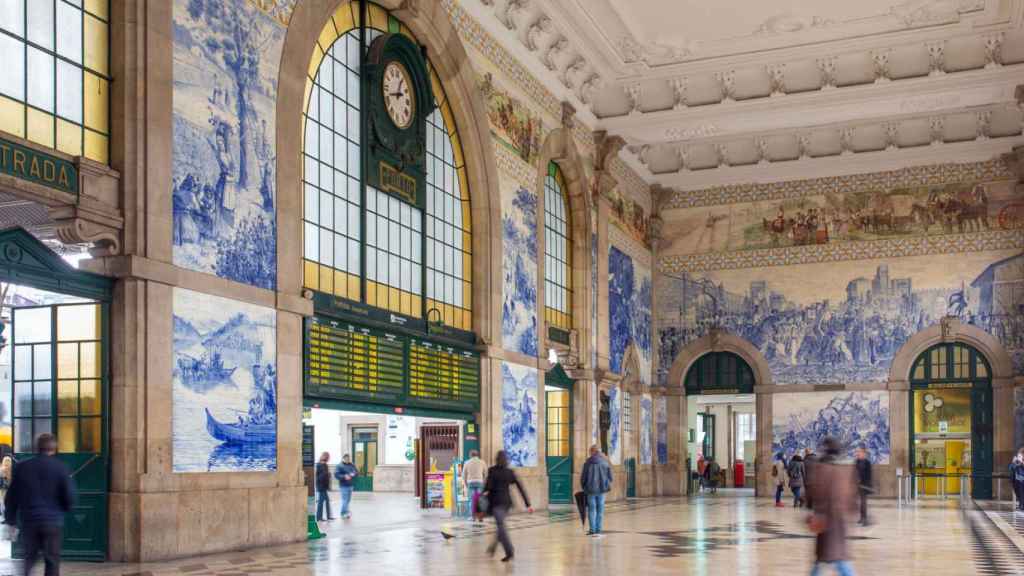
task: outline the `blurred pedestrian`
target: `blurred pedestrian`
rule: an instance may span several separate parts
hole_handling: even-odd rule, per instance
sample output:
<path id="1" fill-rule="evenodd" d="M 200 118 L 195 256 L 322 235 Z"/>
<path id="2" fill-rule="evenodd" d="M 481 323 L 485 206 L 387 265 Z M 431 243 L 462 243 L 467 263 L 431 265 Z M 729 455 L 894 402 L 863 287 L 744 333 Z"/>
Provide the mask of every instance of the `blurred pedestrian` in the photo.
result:
<path id="1" fill-rule="evenodd" d="M 794 507 L 801 507 L 804 502 L 801 492 L 805 484 L 805 469 L 803 459 L 798 452 L 791 458 L 787 468 L 787 472 L 790 488 L 792 492 L 794 500 Z"/>
<path id="2" fill-rule="evenodd" d="M 38 436 L 36 443 L 37 455 L 15 466 L 10 487 L 6 495 L 5 523 L 9 525 L 19 525 L 21 530 L 21 541 L 24 547 L 23 575 L 29 576 L 40 554 L 44 557 L 45 576 L 58 576 L 59 570 L 64 517 L 72 508 L 75 498 L 73 482 L 66 466 L 55 457 L 57 446 L 56 438 L 51 434 L 45 433 Z"/>
<path id="3" fill-rule="evenodd" d="M 496 525 L 496 536 L 494 542 L 487 548 L 488 554 L 493 555 L 498 544 L 502 545 L 505 555 L 501 562 L 510 562 L 514 556 L 514 548 L 509 538 L 505 524 L 506 519 L 512 504 L 510 487 L 515 484 L 529 512 L 533 512 L 529 499 L 523 487 L 515 473 L 510 467 L 507 453 L 503 450 L 497 453 L 495 460 L 496 464 L 488 470 L 483 495 L 487 497 L 489 513 L 494 517 Z"/>
<path id="4" fill-rule="evenodd" d="M 598 538 L 602 537 L 603 519 L 606 493 L 611 490 L 613 478 L 611 465 L 596 443 L 590 447 L 590 455 L 583 467 L 581 475 L 581 486 L 587 498 L 586 502 L 589 527 L 588 535 Z"/>
<path id="5" fill-rule="evenodd" d="M 772 478 L 775 483 L 775 506 L 780 508 L 784 506 L 781 500 L 784 490 L 786 476 L 787 472 L 786 465 L 783 452 L 779 452 L 776 456 L 771 472 Z"/>
<path id="6" fill-rule="evenodd" d="M 341 503 L 340 515 L 342 519 L 347 519 L 351 518 L 350 507 L 350 503 L 354 487 L 354 480 L 358 475 L 358 469 L 351 462 L 351 458 L 349 454 L 344 454 L 342 458 L 342 462 L 336 466 L 334 474 L 339 483 Z"/>
<path id="7" fill-rule="evenodd" d="M 721 469 L 719 465 L 713 457 L 708 457 L 704 471 L 705 477 L 705 484 L 710 490 L 711 494 L 717 494 L 719 479 L 721 473 Z"/>
<path id="8" fill-rule="evenodd" d="M 330 469 L 328 464 L 329 460 L 329 452 L 323 452 L 315 468 L 315 485 L 317 493 L 317 502 L 316 517 L 317 521 L 323 521 L 326 512 L 326 520 L 334 520 L 331 514 L 329 494 L 331 479 Z"/>
<path id="9" fill-rule="evenodd" d="M 854 476 L 849 467 L 838 464 L 837 459 L 841 449 L 839 442 L 833 438 L 826 438 L 822 446 L 825 453 L 823 458 L 814 464 L 814 470 L 808 489 L 814 506 L 812 515 L 808 517 L 808 527 L 816 534 L 815 561 L 810 574 L 816 576 L 821 573 L 823 565 L 830 564 L 834 566 L 840 576 L 853 576 L 847 540 L 846 515 L 852 511 L 856 505 L 853 496 L 855 487 Z"/>
<path id="10" fill-rule="evenodd" d="M 863 526 L 867 526 L 870 524 L 867 512 L 867 504 L 869 495 L 874 492 L 872 476 L 872 465 L 867 453 L 866 447 L 862 444 L 856 452 L 855 468 L 860 502 L 860 518 L 859 523 Z"/>
<path id="11" fill-rule="evenodd" d="M 1024 511 L 1024 448 L 1021 448 L 1009 466 L 1010 476 L 1017 501 L 1017 511 Z"/>

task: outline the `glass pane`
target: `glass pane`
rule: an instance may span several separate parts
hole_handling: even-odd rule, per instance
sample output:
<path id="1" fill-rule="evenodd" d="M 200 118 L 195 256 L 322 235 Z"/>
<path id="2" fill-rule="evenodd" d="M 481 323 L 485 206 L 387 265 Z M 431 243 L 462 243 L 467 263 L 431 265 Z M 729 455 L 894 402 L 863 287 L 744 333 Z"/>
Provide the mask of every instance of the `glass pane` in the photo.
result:
<path id="1" fill-rule="evenodd" d="M 54 24 L 54 4 L 53 0 L 31 0 L 27 2 L 28 13 L 27 16 L 27 34 L 29 41 L 52 50 L 53 48 Z"/>
<path id="2" fill-rule="evenodd" d="M 32 353 L 31 346 L 27 345 L 14 346 L 14 371 L 14 380 L 31 380 L 32 359 L 31 355 Z"/>
<path id="3" fill-rule="evenodd" d="M 33 366 L 33 373 L 32 378 L 35 380 L 44 379 L 48 379 L 52 377 L 51 361 L 52 347 L 48 345 L 34 345 L 33 350 L 34 359 Z"/>
<path id="4" fill-rule="evenodd" d="M 101 366 L 100 365 L 100 345 L 99 341 L 94 343 L 83 343 L 79 344 L 79 377 L 84 378 L 96 378 L 100 377 Z"/>
<path id="5" fill-rule="evenodd" d="M 48 112 L 53 112 L 54 102 L 54 57 L 35 48 L 29 47 L 27 56 L 28 76 L 28 87 L 27 100 L 29 104 Z"/>
<path id="6" fill-rule="evenodd" d="M 78 418 L 58 418 L 58 430 L 57 434 L 58 444 L 58 453 L 71 453 L 76 452 L 78 436 Z"/>
<path id="7" fill-rule="evenodd" d="M 5 60 L 3 74 L 0 74 L 0 92 L 18 100 L 24 100 L 24 46 L 21 42 L 6 35 L 0 33 L 0 53 L 4 54 Z"/>
<path id="8" fill-rule="evenodd" d="M 100 415 L 102 407 L 101 402 L 100 380 L 81 380 L 79 386 L 80 409 L 82 415 Z"/>
<path id="9" fill-rule="evenodd" d="M 984 362 L 981 358 L 977 358 L 976 363 L 976 373 L 977 377 L 982 378 L 988 378 L 988 371 L 986 366 Z"/>
<path id="10" fill-rule="evenodd" d="M 46 307 L 42 308 L 14 308 L 14 324 L 15 328 L 14 337 L 14 343 L 49 342 L 51 338 L 51 308 Z"/>
<path id="11" fill-rule="evenodd" d="M 83 96 L 82 77 L 82 70 L 73 65 L 59 60 L 57 66 L 57 114 L 78 124 L 82 124 L 82 100 Z"/>
<path id="12" fill-rule="evenodd" d="M 33 418 L 33 452 L 34 450 L 34 440 L 40 435 L 46 433 L 53 433 L 53 423 L 51 418 Z"/>
<path id="13" fill-rule="evenodd" d="M 23 36 L 24 30 L 24 0 L 0 0 L 0 27 L 18 36 Z"/>
<path id="14" fill-rule="evenodd" d="M 80 440 L 78 448 L 80 452 L 89 453 L 96 453 L 100 452 L 102 447 L 101 418 L 83 418 L 80 422 Z"/>
<path id="15" fill-rule="evenodd" d="M 78 380 L 62 380 L 58 382 L 58 392 L 57 406 L 58 416 L 69 416 L 78 414 Z"/>
<path id="16" fill-rule="evenodd" d="M 34 394 L 32 403 L 33 407 L 33 415 L 38 416 L 47 416 L 51 415 L 52 405 L 51 407 L 52 397 L 52 381 L 46 380 L 44 381 L 38 381 L 34 382 L 33 390 Z"/>
<path id="17" fill-rule="evenodd" d="M 58 54 L 81 65 L 82 59 L 82 12 L 63 1 L 57 1 L 57 50 Z"/>
<path id="18" fill-rule="evenodd" d="M 19 417 L 32 415 L 32 382 L 14 383 L 14 416 Z"/>
<path id="19" fill-rule="evenodd" d="M 58 370 L 57 379 L 79 378 L 79 372 L 78 368 L 79 364 L 78 343 L 62 343 L 58 345 L 58 351 L 57 366 Z"/>
<path id="20" fill-rule="evenodd" d="M 33 451 L 32 419 L 16 419 L 14 425 L 14 435 L 15 451 L 21 453 L 29 453 Z"/>
<path id="21" fill-rule="evenodd" d="M 99 328 L 99 306 L 95 304 L 88 305 L 68 305 L 58 307 L 58 341 L 79 340 L 96 340 L 100 339 Z"/>

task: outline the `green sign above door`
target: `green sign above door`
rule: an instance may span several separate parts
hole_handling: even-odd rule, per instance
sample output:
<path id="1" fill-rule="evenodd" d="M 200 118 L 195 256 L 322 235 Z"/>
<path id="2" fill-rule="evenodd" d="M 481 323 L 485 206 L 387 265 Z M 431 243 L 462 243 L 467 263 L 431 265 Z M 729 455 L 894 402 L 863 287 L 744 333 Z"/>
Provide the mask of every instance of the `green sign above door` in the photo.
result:
<path id="1" fill-rule="evenodd" d="M 60 191 L 77 195 L 79 191 L 78 169 L 72 162 L 47 154 L 35 150 L 19 144 L 0 138 L 0 172 L 20 179 L 47 186 Z"/>

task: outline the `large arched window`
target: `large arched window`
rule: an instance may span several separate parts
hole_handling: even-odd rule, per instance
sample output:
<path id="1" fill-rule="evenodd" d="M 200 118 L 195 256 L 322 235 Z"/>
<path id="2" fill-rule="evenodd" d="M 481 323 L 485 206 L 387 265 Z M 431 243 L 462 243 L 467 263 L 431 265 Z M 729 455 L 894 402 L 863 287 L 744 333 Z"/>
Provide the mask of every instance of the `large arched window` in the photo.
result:
<path id="1" fill-rule="evenodd" d="M 83 156 L 102 163 L 108 163 L 109 135 L 109 85 L 108 26 L 109 12 L 107 0 L 7 0 L 0 3 L 0 51 L 4 56 L 4 64 L 0 73 L 0 130 L 73 156 Z"/>
<path id="2" fill-rule="evenodd" d="M 717 393 L 752 393 L 754 385 L 753 372 L 749 365 L 739 356 L 731 352 L 712 352 L 700 357 L 689 369 L 685 378 L 685 389 L 688 394 L 701 394 L 707 391 Z"/>
<path id="3" fill-rule="evenodd" d="M 545 222 L 545 319 L 549 327 L 553 327 L 566 331 L 572 330 L 572 247 L 569 206 L 565 183 L 560 168 L 552 161 L 549 165 L 544 187 Z"/>
<path id="4" fill-rule="evenodd" d="M 303 159 L 304 165 L 304 287 L 416 318 L 422 318 L 466 331 L 471 330 L 471 239 L 469 194 L 462 150 L 450 105 L 435 71 L 430 67 L 434 98 L 438 106 L 427 119 L 427 182 L 425 211 L 365 184 L 361 172 L 362 114 L 360 69 L 359 2 L 351 2 L 341 5 L 318 37 L 307 81 Z M 385 31 L 413 36 L 405 26 L 379 6 L 368 3 L 367 44 Z"/>

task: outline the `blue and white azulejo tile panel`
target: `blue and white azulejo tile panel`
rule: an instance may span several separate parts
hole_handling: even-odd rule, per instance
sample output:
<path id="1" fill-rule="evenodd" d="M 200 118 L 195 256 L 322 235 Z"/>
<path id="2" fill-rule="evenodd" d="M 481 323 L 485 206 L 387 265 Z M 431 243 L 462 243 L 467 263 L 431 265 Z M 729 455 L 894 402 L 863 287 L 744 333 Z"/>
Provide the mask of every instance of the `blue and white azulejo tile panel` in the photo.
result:
<path id="1" fill-rule="evenodd" d="M 652 365 L 652 339 L 651 326 L 652 286 L 650 270 L 638 264 L 628 254 L 614 246 L 610 246 L 608 267 L 609 271 L 608 285 L 609 299 L 610 367 L 613 372 L 622 374 L 625 367 L 624 362 L 629 345 L 635 346 L 638 353 L 640 382 L 650 385 Z"/>
<path id="2" fill-rule="evenodd" d="M 538 273 L 537 258 L 537 194 L 526 188 L 517 188 L 511 193 L 503 194 L 502 224 L 503 236 L 503 287 L 502 334 L 503 348 L 530 356 L 538 356 L 538 325 L 537 292 Z"/>
<path id="3" fill-rule="evenodd" d="M 266 3 L 243 0 L 173 0 L 173 143 L 172 154 L 173 218 L 173 262 L 178 266 L 267 289 L 276 288 L 276 127 L 275 116 L 278 74 L 286 28 L 295 0 Z"/>
<path id="4" fill-rule="evenodd" d="M 174 287 L 173 300 L 172 460 L 174 472 L 240 472 L 277 470 L 277 409 L 276 313 L 273 309 Z"/>
<path id="5" fill-rule="evenodd" d="M 845 458 L 852 458 L 856 449 L 865 444 L 870 460 L 876 464 L 889 464 L 891 450 L 889 396 L 889 391 L 866 391 L 862 392 L 825 392 L 777 393 L 772 395 L 773 411 L 773 433 L 772 456 L 782 452 L 787 460 L 795 453 L 810 448 L 820 453 L 820 444 L 827 437 L 836 438 L 845 448 Z"/>
<path id="6" fill-rule="evenodd" d="M 508 454 L 511 465 L 517 467 L 530 467 L 537 466 L 538 460 L 538 374 L 537 369 L 518 365 L 502 361 L 501 367 L 502 377 L 502 426 L 503 448 Z"/>

